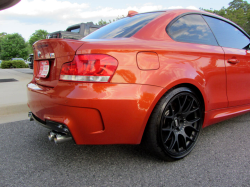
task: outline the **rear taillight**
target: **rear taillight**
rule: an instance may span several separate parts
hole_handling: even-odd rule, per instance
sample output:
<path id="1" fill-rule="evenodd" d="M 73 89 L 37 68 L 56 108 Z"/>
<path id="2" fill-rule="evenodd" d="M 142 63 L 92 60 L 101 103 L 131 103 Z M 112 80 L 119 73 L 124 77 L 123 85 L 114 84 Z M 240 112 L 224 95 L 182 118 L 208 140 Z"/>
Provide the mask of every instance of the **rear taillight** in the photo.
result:
<path id="1" fill-rule="evenodd" d="M 87 54 L 85 55 L 76 55 L 73 61 L 68 63 L 63 64 L 62 67 L 60 75 L 60 80 L 69 81 L 93 82 L 109 82 L 114 74 L 118 65 L 118 63 L 116 59 L 108 55 L 102 54 Z"/>

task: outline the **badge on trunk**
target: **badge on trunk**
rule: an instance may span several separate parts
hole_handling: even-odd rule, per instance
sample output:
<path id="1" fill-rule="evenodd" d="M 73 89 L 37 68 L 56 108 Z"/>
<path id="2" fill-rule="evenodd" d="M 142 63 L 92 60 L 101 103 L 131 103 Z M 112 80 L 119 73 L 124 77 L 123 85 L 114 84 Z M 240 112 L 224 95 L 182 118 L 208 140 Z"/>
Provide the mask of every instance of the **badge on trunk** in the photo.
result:
<path id="1" fill-rule="evenodd" d="M 39 75 L 38 73 L 37 77 L 46 78 L 48 76 L 50 67 L 49 65 L 49 61 L 40 61 L 39 64 Z"/>

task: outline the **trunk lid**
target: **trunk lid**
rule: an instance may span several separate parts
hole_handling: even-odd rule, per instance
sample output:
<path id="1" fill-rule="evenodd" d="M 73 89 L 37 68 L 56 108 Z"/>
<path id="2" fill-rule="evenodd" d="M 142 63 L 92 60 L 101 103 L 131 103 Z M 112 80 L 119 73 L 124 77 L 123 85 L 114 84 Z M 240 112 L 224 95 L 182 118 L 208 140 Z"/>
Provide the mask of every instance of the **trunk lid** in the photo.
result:
<path id="1" fill-rule="evenodd" d="M 61 68 L 63 63 L 69 62 L 73 60 L 77 50 L 84 42 L 82 41 L 71 40 L 65 39 L 48 39 L 44 40 L 41 40 L 37 42 L 33 45 L 34 55 L 34 78 L 37 84 L 44 85 L 42 86 L 54 87 L 56 86 L 59 79 L 60 73 Z M 49 68 L 48 75 L 44 77 L 39 76 L 39 72 L 42 67 L 41 63 L 45 63 L 49 64 Z"/>

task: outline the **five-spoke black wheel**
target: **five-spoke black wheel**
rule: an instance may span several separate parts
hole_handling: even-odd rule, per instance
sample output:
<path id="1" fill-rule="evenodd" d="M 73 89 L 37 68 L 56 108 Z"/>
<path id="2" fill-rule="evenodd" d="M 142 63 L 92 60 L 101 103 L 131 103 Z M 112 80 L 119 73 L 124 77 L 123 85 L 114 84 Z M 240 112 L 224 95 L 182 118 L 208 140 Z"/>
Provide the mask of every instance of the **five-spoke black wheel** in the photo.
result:
<path id="1" fill-rule="evenodd" d="M 147 146 L 149 146 L 167 160 L 174 160 L 182 158 L 189 154 L 194 147 L 198 138 L 203 122 L 203 108 L 202 104 L 200 100 L 194 92 L 188 88 L 182 87 L 175 89 L 163 96 L 156 106 L 149 120 L 144 136 Z"/>

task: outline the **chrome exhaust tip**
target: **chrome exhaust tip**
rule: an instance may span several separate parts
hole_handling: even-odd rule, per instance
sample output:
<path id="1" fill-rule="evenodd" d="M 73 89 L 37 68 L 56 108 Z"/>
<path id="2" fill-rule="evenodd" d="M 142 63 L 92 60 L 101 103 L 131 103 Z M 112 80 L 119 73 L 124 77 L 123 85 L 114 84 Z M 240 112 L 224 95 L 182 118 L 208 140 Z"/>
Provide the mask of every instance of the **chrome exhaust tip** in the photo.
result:
<path id="1" fill-rule="evenodd" d="M 63 143 L 68 141 L 72 140 L 72 137 L 67 135 L 56 134 L 54 138 L 54 143 L 57 144 Z"/>
<path id="2" fill-rule="evenodd" d="M 29 113 L 28 111 L 28 116 L 30 121 L 34 121 L 33 115 L 31 111 Z"/>
<path id="3" fill-rule="evenodd" d="M 55 133 L 51 131 L 51 132 L 48 133 L 48 137 L 49 141 L 53 141 L 56 135 L 56 133 Z"/>

